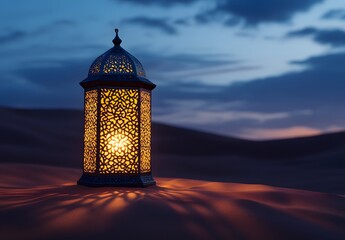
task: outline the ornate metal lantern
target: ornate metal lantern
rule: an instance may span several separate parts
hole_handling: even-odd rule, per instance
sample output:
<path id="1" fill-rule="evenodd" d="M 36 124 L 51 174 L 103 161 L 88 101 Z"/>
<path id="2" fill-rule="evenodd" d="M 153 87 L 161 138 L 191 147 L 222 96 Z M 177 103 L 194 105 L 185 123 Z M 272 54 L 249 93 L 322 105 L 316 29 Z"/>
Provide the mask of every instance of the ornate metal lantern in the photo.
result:
<path id="1" fill-rule="evenodd" d="M 117 34 L 119 30 L 115 29 L 116 35 L 113 40 L 114 46 L 95 60 L 89 70 L 88 77 L 80 83 L 85 91 L 84 112 L 85 116 L 84 127 L 84 149 L 83 174 L 77 184 L 92 186 L 146 186 L 155 184 L 151 171 L 151 90 L 155 88 L 154 84 L 147 79 L 141 63 L 133 56 L 123 49 L 120 45 L 122 41 Z"/>

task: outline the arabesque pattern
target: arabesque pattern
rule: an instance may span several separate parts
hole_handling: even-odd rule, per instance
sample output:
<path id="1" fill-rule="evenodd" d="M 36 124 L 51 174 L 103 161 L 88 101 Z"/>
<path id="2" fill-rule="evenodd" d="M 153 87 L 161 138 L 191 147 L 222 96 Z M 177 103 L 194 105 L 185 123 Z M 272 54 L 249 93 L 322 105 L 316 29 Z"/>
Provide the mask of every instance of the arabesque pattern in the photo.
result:
<path id="1" fill-rule="evenodd" d="M 84 172 L 88 172 L 91 173 L 95 172 L 96 168 L 97 145 L 97 103 L 98 99 L 97 90 L 93 90 L 85 92 L 85 108 L 84 112 L 85 116 L 84 135 Z"/>
<path id="2" fill-rule="evenodd" d="M 94 61 L 89 70 L 89 74 L 96 74 L 100 72 L 101 70 L 101 64 L 104 57 L 104 55 L 99 56 L 95 61 Z"/>
<path id="3" fill-rule="evenodd" d="M 108 74 L 111 73 L 111 74 L 118 73 L 123 73 L 121 74 L 129 73 L 133 73 L 133 69 L 132 64 L 126 56 L 122 55 L 110 55 L 106 61 L 104 65 L 104 70 L 103 68 L 104 73 Z"/>
<path id="4" fill-rule="evenodd" d="M 142 65 L 141 64 L 135 57 L 132 57 L 132 59 L 135 65 L 137 74 L 139 76 L 146 77 L 146 75 Z"/>
<path id="5" fill-rule="evenodd" d="M 99 171 L 101 174 L 118 173 L 138 173 L 139 171 L 138 156 L 139 150 L 139 119 L 138 112 L 139 90 L 135 89 L 108 89 L 101 89 L 100 125 L 100 167 Z"/>
<path id="6" fill-rule="evenodd" d="M 145 90 L 141 90 L 140 95 L 140 150 L 140 171 L 143 173 L 151 172 L 151 99 L 150 92 L 149 92 Z"/>

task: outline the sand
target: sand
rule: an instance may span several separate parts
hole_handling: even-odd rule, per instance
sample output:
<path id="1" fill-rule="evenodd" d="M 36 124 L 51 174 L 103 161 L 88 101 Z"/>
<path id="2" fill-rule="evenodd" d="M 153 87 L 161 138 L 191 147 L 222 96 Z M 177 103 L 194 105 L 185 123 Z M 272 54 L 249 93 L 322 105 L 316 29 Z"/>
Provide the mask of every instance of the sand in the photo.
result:
<path id="1" fill-rule="evenodd" d="M 157 186 L 146 188 L 90 188 L 76 185 L 76 181 L 80 175 L 80 171 L 75 169 L 19 164 L 0 164 L 1 179 L 0 188 L 0 231 L 1 239 L 188 239 L 345 239 L 345 197 L 340 195 L 274 187 L 257 184 L 236 184 L 185 179 L 157 178 Z"/>

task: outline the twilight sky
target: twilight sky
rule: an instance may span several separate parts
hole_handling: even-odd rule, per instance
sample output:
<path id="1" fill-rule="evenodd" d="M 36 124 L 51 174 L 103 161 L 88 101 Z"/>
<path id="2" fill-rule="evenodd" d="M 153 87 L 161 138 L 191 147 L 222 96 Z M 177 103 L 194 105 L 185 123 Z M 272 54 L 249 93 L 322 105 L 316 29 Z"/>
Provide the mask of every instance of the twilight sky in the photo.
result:
<path id="1" fill-rule="evenodd" d="M 46 1 L 42 0 L 1 0 L 0 5 L 0 69 L 1 73 L 0 106 L 27 108 L 64 108 L 83 109 L 83 91 L 78 83 L 87 76 L 87 71 L 93 60 L 111 47 L 115 27 L 119 28 L 123 47 L 141 61 L 150 80 L 159 86 L 153 91 L 153 120 L 200 130 L 251 139 L 269 139 L 311 135 L 345 129 L 345 0 L 147 0 L 99 0 L 95 1 L 73 0 Z"/>

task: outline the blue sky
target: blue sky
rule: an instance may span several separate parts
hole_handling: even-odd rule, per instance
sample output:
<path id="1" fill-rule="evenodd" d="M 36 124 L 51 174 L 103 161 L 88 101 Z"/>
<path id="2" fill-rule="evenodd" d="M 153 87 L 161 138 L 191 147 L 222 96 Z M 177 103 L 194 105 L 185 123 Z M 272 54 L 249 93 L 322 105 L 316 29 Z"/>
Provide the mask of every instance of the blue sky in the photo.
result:
<path id="1" fill-rule="evenodd" d="M 123 47 L 139 59 L 143 64 L 149 79 L 158 85 L 153 94 L 153 120 L 225 135 L 254 139 L 267 139 L 311 135 L 345 129 L 345 93 L 345 2 L 341 0 L 213 0 L 105 0 L 91 1 L 73 0 L 47 1 L 1 0 L 0 5 L 0 35 L 1 71 L 0 106 L 35 108 L 83 108 L 83 90 L 78 84 L 85 77 L 92 60 L 111 47 L 115 27 L 119 28 Z"/>

